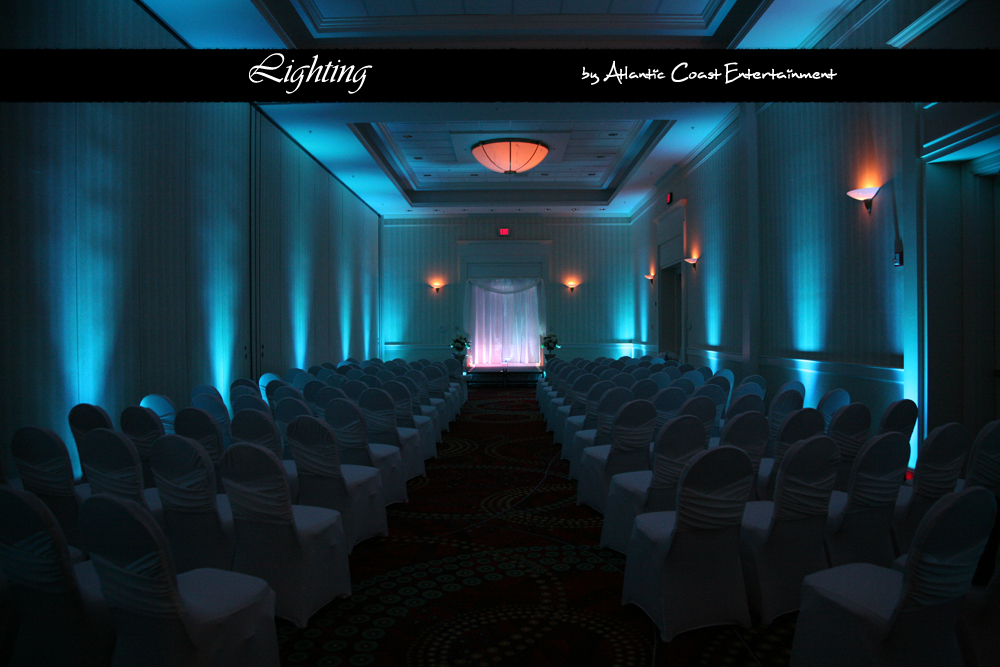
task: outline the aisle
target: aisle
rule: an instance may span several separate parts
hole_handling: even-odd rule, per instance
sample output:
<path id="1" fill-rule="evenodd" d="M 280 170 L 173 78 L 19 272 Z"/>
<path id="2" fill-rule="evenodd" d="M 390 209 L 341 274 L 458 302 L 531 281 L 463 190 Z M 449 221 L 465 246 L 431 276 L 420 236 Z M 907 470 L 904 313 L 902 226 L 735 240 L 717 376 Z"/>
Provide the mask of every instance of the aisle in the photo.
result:
<path id="1" fill-rule="evenodd" d="M 602 517 L 588 507 L 575 504 L 576 483 L 567 479 L 568 463 L 558 459 L 559 449 L 545 431 L 532 388 L 474 388 L 459 420 L 452 424 L 436 459 L 427 462 L 427 477 L 410 480 L 408 504 L 389 506 L 389 537 L 368 540 L 356 546 L 350 560 L 354 596 L 328 604 L 303 631 L 281 620 L 278 626 L 283 665 L 474 666 L 653 665 L 656 627 L 636 607 L 620 605 L 625 557 L 598 546 Z M 786 665 L 794 617 L 784 617 L 769 628 L 714 628 L 688 633 L 657 649 L 657 665 Z"/>

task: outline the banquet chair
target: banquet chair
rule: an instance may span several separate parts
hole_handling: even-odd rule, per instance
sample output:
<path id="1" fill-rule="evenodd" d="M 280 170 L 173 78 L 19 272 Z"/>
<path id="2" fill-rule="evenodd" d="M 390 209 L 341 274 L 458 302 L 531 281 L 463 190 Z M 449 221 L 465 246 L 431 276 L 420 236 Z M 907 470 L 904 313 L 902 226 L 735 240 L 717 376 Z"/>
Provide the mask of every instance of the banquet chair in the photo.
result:
<path id="1" fill-rule="evenodd" d="M 773 456 L 762 459 L 757 480 L 758 496 L 759 500 L 773 500 L 774 487 L 776 480 L 776 473 L 785 454 L 794 443 L 824 433 L 825 426 L 822 414 L 816 408 L 803 408 L 789 413 L 782 423 L 775 441 L 775 447 Z"/>
<path id="2" fill-rule="evenodd" d="M 192 390 L 192 403 L 195 396 L 202 394 L 207 394 L 212 396 L 225 405 L 224 399 L 216 387 L 209 385 L 201 384 L 195 386 Z"/>
<path id="3" fill-rule="evenodd" d="M 153 442 L 166 433 L 159 417 L 152 409 L 135 406 L 129 406 L 124 409 L 120 417 L 121 431 L 131 440 L 137 451 L 143 471 L 144 488 L 154 488 L 155 484 L 150 467 L 150 460 Z"/>
<path id="4" fill-rule="evenodd" d="M 448 379 L 447 374 L 438 367 L 432 364 L 424 367 L 421 371 L 428 380 L 428 392 L 431 397 L 440 399 L 444 401 L 446 418 L 449 423 L 456 419 L 459 411 L 458 400 L 457 396 L 452 392 Z"/>
<path id="5" fill-rule="evenodd" d="M 708 442 L 702 422 L 694 416 L 686 415 L 671 420 L 658 430 L 654 439 L 654 456 L 652 470 L 642 470 L 617 474 L 612 477 L 605 506 L 600 545 L 625 554 L 631 535 L 635 517 L 648 512 L 669 511 L 675 510 L 677 484 L 685 467 L 694 455 L 707 448 Z"/>
<path id="6" fill-rule="evenodd" d="M 647 378 L 645 379 L 639 380 L 631 387 L 634 397 L 638 399 L 648 400 L 652 401 L 653 397 L 661 390 L 653 380 Z"/>
<path id="7" fill-rule="evenodd" d="M 715 414 L 711 428 L 709 433 L 709 437 L 718 437 L 721 422 L 726 408 L 727 392 L 719 385 L 707 383 L 696 390 L 694 396 L 705 396 L 709 398 L 713 401 L 715 408 Z"/>
<path id="8" fill-rule="evenodd" d="M 233 512 L 236 542 L 233 570 L 265 579 L 274 591 L 276 598 L 275 615 L 290 621 L 301 629 L 316 612 L 335 598 L 351 594 L 347 543 L 340 513 L 330 509 L 292 504 L 282 463 L 273 452 L 260 446 L 241 442 L 228 449 L 223 457 L 222 471 Z"/>
<path id="9" fill-rule="evenodd" d="M 680 387 L 667 387 L 656 394 L 651 401 L 654 405 L 657 411 L 657 422 L 656 427 L 658 431 L 669 421 L 677 417 L 680 409 L 689 396 Z"/>
<path id="10" fill-rule="evenodd" d="M 745 394 L 732 401 L 727 410 L 725 416 L 725 424 L 739 414 L 746 412 L 758 412 L 764 416 L 766 408 L 762 397 L 755 394 Z"/>
<path id="11" fill-rule="evenodd" d="M 221 484 L 221 476 L 219 468 L 223 451 L 223 441 L 221 429 L 213 417 L 207 412 L 197 408 L 189 407 L 181 410 L 177 414 L 175 434 L 194 440 L 202 447 L 211 460 L 215 474 L 216 485 L 219 491 L 223 490 Z"/>
<path id="12" fill-rule="evenodd" d="M 679 364 L 679 369 L 682 375 L 695 370 L 695 367 L 689 363 Z"/>
<path id="13" fill-rule="evenodd" d="M 201 568 L 177 575 L 161 528 L 143 508 L 134 502 L 108 495 L 97 495 L 84 502 L 80 518 L 82 531 L 115 625 L 115 643 L 112 667 L 129 667 L 136 665 L 211 667 L 269 667 L 278 664 L 278 646 L 274 616 L 275 594 L 264 580 L 221 569 Z"/>
<path id="14" fill-rule="evenodd" d="M 679 369 L 679 368 L 674 361 L 674 365 L 666 364 L 661 372 L 667 374 L 670 378 L 672 382 L 680 379 L 682 374 Z"/>
<path id="15" fill-rule="evenodd" d="M 144 488 L 142 467 L 135 447 L 129 438 L 122 433 L 103 428 L 97 428 L 90 431 L 81 438 L 79 449 L 80 462 L 88 480 L 90 495 L 109 494 L 134 501 L 153 514 L 157 521 L 162 521 L 162 507 L 158 491 L 154 488 Z"/>
<path id="16" fill-rule="evenodd" d="M 791 380 L 782 385 L 777 392 L 779 394 L 787 390 L 792 389 L 798 392 L 802 396 L 804 404 L 806 397 L 806 391 L 803 383 L 798 380 Z"/>
<path id="17" fill-rule="evenodd" d="M 571 387 L 568 389 L 566 397 L 568 401 L 563 405 L 556 408 L 553 424 L 553 443 L 562 445 L 567 419 L 572 416 L 586 415 L 586 399 L 591 387 L 600 381 L 596 375 L 585 372 L 577 376 Z"/>
<path id="18" fill-rule="evenodd" d="M 68 545 L 56 519 L 45 503 L 32 493 L 0 485 L 0 572 L 4 573 L 7 589 L 4 611 L 9 612 L 15 622 L 9 656 L 9 665 L 104 667 L 111 663 L 114 640 L 114 625 L 91 561 L 72 563 Z"/>
<path id="19" fill-rule="evenodd" d="M 638 365 L 636 366 L 630 366 L 627 371 L 630 374 L 634 377 L 636 381 L 640 381 L 647 378 L 651 375 L 651 371 L 647 368 Z"/>
<path id="20" fill-rule="evenodd" d="M 388 393 L 392 399 L 395 410 L 397 427 L 416 430 L 419 434 L 420 450 L 421 457 L 425 460 L 436 458 L 437 454 L 436 441 L 432 420 L 419 414 L 414 414 L 414 407 L 416 398 L 405 384 L 394 379 L 383 385 L 382 389 Z"/>
<path id="21" fill-rule="evenodd" d="M 896 501 L 892 530 L 897 555 L 907 553 L 912 539 L 923 516 L 938 499 L 954 491 L 970 447 L 968 434 L 961 424 L 953 422 L 933 429 L 920 448 L 911 485 L 905 484 L 901 486 Z"/>
<path id="22" fill-rule="evenodd" d="M 832 417 L 826 433 L 837 443 L 840 453 L 840 461 L 838 465 L 838 474 L 834 489 L 838 491 L 846 492 L 852 466 L 855 458 L 868 439 L 871 428 L 871 413 L 868 407 L 862 403 L 853 403 L 839 409 Z"/>
<path id="23" fill-rule="evenodd" d="M 855 563 L 820 571 L 805 578 L 790 660 L 791 666 L 894 665 L 938 667 L 962 667 L 964 663 L 955 630 L 964 596 L 969 590 L 974 571 L 996 513 L 996 499 L 984 489 L 973 488 L 944 496 L 927 512 L 914 537 L 904 572 L 867 563 Z"/>
<path id="24" fill-rule="evenodd" d="M 1000 633 L 996 632 L 1000 624 L 1000 550 L 994 548 L 990 550 L 991 545 L 988 541 L 979 563 L 988 560 L 994 565 L 992 576 L 984 586 L 976 585 L 974 577 L 973 585 L 964 598 L 956 629 L 959 644 L 966 667 L 994 667 L 1000 663 Z M 998 525 L 995 518 L 994 526 Z"/>
<path id="25" fill-rule="evenodd" d="M 434 420 L 435 431 L 442 434 L 449 431 L 449 421 L 447 417 L 446 407 L 443 399 L 431 397 L 427 378 L 421 371 L 410 369 L 403 377 L 408 378 L 417 385 L 420 405 L 423 413 Z"/>
<path id="26" fill-rule="evenodd" d="M 276 387 L 272 400 L 275 405 L 285 398 L 292 398 L 305 403 L 305 399 L 303 393 L 298 388 L 288 385 Z"/>
<path id="27" fill-rule="evenodd" d="M 753 395 L 757 396 L 763 401 L 765 393 L 763 388 L 755 383 L 751 382 L 746 382 L 739 385 L 733 390 L 731 398 L 730 405 L 735 404 L 741 397 L 748 395 Z"/>
<path id="28" fill-rule="evenodd" d="M 25 426 L 14 432 L 11 439 L 11 455 L 20 475 L 23 489 L 37 496 L 49 509 L 58 522 L 68 544 L 82 549 L 82 539 L 79 532 L 78 521 L 79 508 L 83 500 L 90 495 L 89 485 L 75 486 L 70 456 L 63 440 L 53 431 L 32 426 Z"/>
<path id="29" fill-rule="evenodd" d="M 683 390 L 687 396 L 692 396 L 697 386 L 688 378 L 680 377 L 671 383 L 670 387 L 677 387 Z"/>
<path id="30" fill-rule="evenodd" d="M 673 379 L 668 372 L 655 372 L 650 375 L 649 379 L 657 385 L 658 391 L 668 388 Z"/>
<path id="31" fill-rule="evenodd" d="M 443 391 L 450 393 L 454 400 L 456 407 L 456 416 L 461 413 L 461 409 L 465 401 L 461 383 L 453 376 L 449 366 L 441 360 L 433 364 L 441 373 L 443 377 L 440 382 Z M 449 358 L 450 362 L 456 360 Z"/>
<path id="32" fill-rule="evenodd" d="M 317 401 L 318 395 L 322 388 L 329 386 L 325 383 L 317 379 L 312 379 L 302 389 L 302 394 L 305 401 L 314 415 L 322 419 L 321 409 L 322 407 Z"/>
<path id="33" fill-rule="evenodd" d="M 281 459 L 291 460 L 291 454 L 287 434 L 287 428 L 289 423 L 295 418 L 303 415 L 310 416 L 314 416 L 308 406 L 304 401 L 294 397 L 288 396 L 277 399 L 274 412 L 274 420 L 278 428 L 282 438 L 283 447 Z"/>
<path id="34" fill-rule="evenodd" d="M 246 395 L 256 396 L 259 400 L 262 396 L 258 386 L 252 380 L 244 379 L 237 379 L 230 385 L 230 405 L 232 406 L 238 397 Z"/>
<path id="35" fill-rule="evenodd" d="M 803 577 L 828 567 L 823 540 L 830 499 L 836 477 L 838 454 L 836 443 L 826 435 L 819 434 L 793 444 L 786 453 L 777 471 L 773 501 L 748 502 L 743 515 L 741 527 L 740 554 L 750 607 L 767 626 L 778 616 L 798 610 Z"/>
<path id="36" fill-rule="evenodd" d="M 214 464 L 205 449 L 194 439 L 175 434 L 162 436 L 153 445 L 151 465 L 163 510 L 163 522 L 176 571 L 182 572 L 205 567 L 229 570 L 232 566 L 234 550 L 234 533 L 232 512 L 228 497 L 217 490 Z"/>
<path id="37" fill-rule="evenodd" d="M 417 428 L 422 429 L 423 420 L 429 420 L 430 425 L 426 428 L 433 434 L 435 445 L 433 449 L 434 458 L 437 454 L 436 444 L 443 442 L 443 436 L 442 432 L 438 427 L 435 421 L 435 411 L 433 407 L 421 405 L 420 400 L 420 391 L 416 382 L 411 378 L 402 375 L 396 377 L 395 381 L 405 386 L 409 391 L 411 399 L 411 411 L 418 425 Z"/>
<path id="38" fill-rule="evenodd" d="M 85 434 L 94 429 L 99 428 L 114 430 L 113 424 L 109 415 L 102 407 L 85 403 L 81 403 L 74 406 L 69 412 L 68 421 L 77 449 L 79 450 L 81 440 Z M 85 472 L 83 481 L 86 481 Z"/>
<path id="39" fill-rule="evenodd" d="M 597 411 L 597 422 L 594 428 L 577 431 L 574 437 L 573 444 L 568 453 L 570 457 L 570 464 L 569 477 L 574 480 L 579 476 L 582 456 L 585 449 L 592 446 L 611 444 L 611 432 L 615 417 L 619 408 L 634 398 L 630 390 L 622 387 L 613 387 L 602 394 Z"/>
<path id="40" fill-rule="evenodd" d="M 803 394 L 795 389 L 786 389 L 775 395 L 770 404 L 767 415 L 769 426 L 769 441 L 765 456 L 770 458 L 774 458 L 777 439 L 781 426 L 788 414 L 803 407 Z"/>
<path id="41" fill-rule="evenodd" d="M 682 404 L 678 410 L 678 416 L 687 414 L 697 417 L 703 424 L 706 431 L 706 438 L 711 438 L 717 412 L 717 408 L 715 402 L 710 398 L 706 396 L 691 396 Z"/>
<path id="42" fill-rule="evenodd" d="M 159 416 L 165 433 L 174 433 L 174 422 L 177 411 L 176 407 L 172 400 L 165 396 L 156 394 L 151 394 L 144 397 L 140 402 L 140 406 L 151 409 Z"/>
<path id="43" fill-rule="evenodd" d="M 837 491 L 832 492 L 824 541 L 829 563 L 833 567 L 850 563 L 864 562 L 889 568 L 895 556 L 891 535 L 891 524 L 897 496 L 907 470 L 910 448 L 905 436 L 896 432 L 889 432 L 872 438 L 862 447 L 854 461 L 846 493 Z"/>
<path id="44" fill-rule="evenodd" d="M 702 374 L 703 378 L 706 382 L 715 374 L 710 367 L 706 366 L 696 367 L 697 371 Z"/>
<path id="45" fill-rule="evenodd" d="M 767 385 L 765 380 L 762 376 L 754 374 L 744 377 L 741 381 L 738 386 L 742 386 L 744 384 L 752 383 L 758 385 L 762 392 L 766 392 Z"/>
<path id="46" fill-rule="evenodd" d="M 573 445 L 576 433 L 582 430 L 596 429 L 597 423 L 598 408 L 601 398 L 606 391 L 615 387 L 609 380 L 600 380 L 592 385 L 584 398 L 584 414 L 574 414 L 566 418 L 566 423 L 562 437 L 561 459 L 571 460 L 571 456 L 574 450 Z"/>
<path id="47" fill-rule="evenodd" d="M 233 416 L 243 410 L 249 409 L 258 411 L 273 417 L 271 407 L 258 395 L 251 395 L 247 394 L 236 397 L 232 402 Z"/>
<path id="48" fill-rule="evenodd" d="M 587 374 L 582 369 L 569 365 L 566 371 L 558 375 L 555 393 L 550 392 L 548 401 L 543 410 L 543 417 L 548 431 L 552 431 L 556 428 L 555 415 L 559 407 L 572 404 L 572 388 L 578 378 Z"/>
<path id="49" fill-rule="evenodd" d="M 828 433 L 831 420 L 835 413 L 840 409 L 850 404 L 850 397 L 847 391 L 843 389 L 837 388 L 829 391 L 822 397 L 816 407 L 823 415 L 826 426 L 825 432 Z"/>
<path id="50" fill-rule="evenodd" d="M 195 395 L 192 399 L 192 407 L 203 410 L 211 415 L 218 425 L 223 437 L 223 450 L 227 449 L 234 440 L 232 429 L 232 424 L 228 409 L 221 399 L 211 394 L 205 393 Z"/>
<path id="51" fill-rule="evenodd" d="M 328 386 L 324 386 L 317 394 L 317 405 L 319 405 L 321 413 L 325 416 L 325 407 L 330 401 L 336 398 L 349 399 L 346 393 L 338 387 Z"/>
<path id="52" fill-rule="evenodd" d="M 288 427 L 289 440 L 299 473 L 300 487 L 300 504 L 340 511 L 349 553 L 357 543 L 371 537 L 388 534 L 387 517 L 379 470 L 375 467 L 341 464 L 334 432 L 328 424 L 312 416 L 295 417 Z"/>
<path id="53" fill-rule="evenodd" d="M 625 372 L 621 372 L 614 376 L 611 380 L 614 385 L 630 389 L 636 382 L 635 377 L 629 373 Z"/>
<path id="54" fill-rule="evenodd" d="M 385 505 L 408 501 L 405 475 L 399 448 L 391 445 L 369 442 L 363 414 L 356 404 L 346 399 L 333 399 L 325 408 L 325 420 L 333 429 L 341 464 L 375 467 L 379 470 L 383 492 Z"/>
<path id="55" fill-rule="evenodd" d="M 918 407 L 912 400 L 904 398 L 889 404 L 884 411 L 878 427 L 877 435 L 889 432 L 898 432 L 903 434 L 909 442 L 918 417 Z"/>
<path id="56" fill-rule="evenodd" d="M 696 390 L 705 384 L 706 379 L 703 373 L 695 369 L 682 373 L 681 378 L 690 380 Z"/>
<path id="57" fill-rule="evenodd" d="M 426 476 L 426 470 L 420 442 L 419 432 L 413 428 L 400 427 L 396 425 L 396 409 L 391 395 L 381 389 L 368 389 L 359 396 L 358 405 L 364 418 L 367 436 L 370 442 L 393 446 L 398 448 L 401 456 L 404 479 L 408 480 L 420 476 Z"/>
<path id="58" fill-rule="evenodd" d="M 382 384 L 381 380 L 373 374 L 365 374 L 358 378 L 358 381 L 365 385 L 369 388 L 380 388 Z"/>
<path id="59" fill-rule="evenodd" d="M 693 456 L 682 473 L 678 484 L 676 510 L 645 513 L 636 517 L 627 550 L 622 604 L 635 604 L 655 622 L 663 641 L 670 641 L 679 633 L 709 626 L 733 624 L 749 627 L 751 622 L 738 549 L 740 524 L 753 479 L 751 464 L 745 453 L 732 447 L 720 447 L 702 451 Z"/>
<path id="60" fill-rule="evenodd" d="M 966 469 L 964 487 L 982 486 L 991 491 L 1000 503 L 1000 420 L 995 420 L 985 425 L 980 431 L 973 444 Z M 990 536 L 984 555 L 977 570 L 974 584 L 982 586 L 996 574 L 993 568 L 995 560 L 989 556 L 1000 549 L 1000 511 L 998 517 Z"/>
<path id="61" fill-rule="evenodd" d="M 618 474 L 650 469 L 649 446 L 653 439 L 656 420 L 656 410 L 651 402 L 641 399 L 628 401 L 618 409 L 612 423 L 610 437 L 612 443 L 584 448 L 581 459 L 577 498 L 577 505 L 586 504 L 603 514 L 612 478 Z"/>
<path id="62" fill-rule="evenodd" d="M 293 503 L 298 497 L 299 490 L 298 473 L 295 462 L 284 458 L 284 446 L 279 428 L 270 415 L 254 410 L 242 410 L 233 417 L 233 436 L 234 442 L 244 442 L 261 446 L 274 453 L 285 469 Z M 223 475 L 223 486 L 225 486 L 225 479 Z"/>
<path id="63" fill-rule="evenodd" d="M 749 411 L 736 415 L 727 421 L 720 434 L 717 446 L 731 446 L 740 449 L 746 453 L 751 462 L 754 476 L 754 483 L 747 500 L 755 500 L 757 496 L 757 487 L 759 470 L 768 439 L 768 427 L 766 418 L 762 412 Z"/>

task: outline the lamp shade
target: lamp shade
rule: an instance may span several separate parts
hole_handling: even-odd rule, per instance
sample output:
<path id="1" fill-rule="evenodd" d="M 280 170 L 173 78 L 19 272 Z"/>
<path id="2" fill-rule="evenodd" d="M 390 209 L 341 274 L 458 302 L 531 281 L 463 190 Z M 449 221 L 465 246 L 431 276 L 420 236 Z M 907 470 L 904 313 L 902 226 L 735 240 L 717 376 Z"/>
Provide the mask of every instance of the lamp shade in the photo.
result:
<path id="1" fill-rule="evenodd" d="M 876 195 L 880 188 L 878 187 L 872 187 L 870 188 L 864 188 L 852 190 L 847 193 L 848 196 L 860 201 L 868 200 L 872 199 Z"/>
<path id="2" fill-rule="evenodd" d="M 525 172 L 538 165 L 548 154 L 548 148 L 540 142 L 531 140 L 509 139 L 498 139 L 478 143 L 472 148 L 472 153 L 476 160 L 489 169 L 496 172 L 509 174 Z"/>

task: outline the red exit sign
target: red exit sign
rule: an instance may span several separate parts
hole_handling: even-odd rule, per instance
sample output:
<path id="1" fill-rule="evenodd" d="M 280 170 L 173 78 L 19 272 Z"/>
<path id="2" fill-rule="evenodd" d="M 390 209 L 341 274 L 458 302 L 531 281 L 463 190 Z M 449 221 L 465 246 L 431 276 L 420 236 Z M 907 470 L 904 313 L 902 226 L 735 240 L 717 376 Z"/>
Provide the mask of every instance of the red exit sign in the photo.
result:
<path id="1" fill-rule="evenodd" d="M 497 235 L 502 237 L 511 235 L 510 232 L 512 231 L 508 228 L 497 228 Z"/>

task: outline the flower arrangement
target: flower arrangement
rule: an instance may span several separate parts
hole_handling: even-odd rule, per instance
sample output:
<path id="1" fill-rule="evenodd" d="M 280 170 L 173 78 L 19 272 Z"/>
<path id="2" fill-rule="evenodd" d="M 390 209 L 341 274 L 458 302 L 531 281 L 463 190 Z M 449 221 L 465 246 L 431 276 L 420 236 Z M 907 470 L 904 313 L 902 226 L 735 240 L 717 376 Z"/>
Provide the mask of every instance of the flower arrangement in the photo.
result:
<path id="1" fill-rule="evenodd" d="M 542 345 L 548 353 L 552 353 L 555 349 L 559 347 L 558 342 L 558 338 L 556 334 L 549 333 L 545 335 L 542 340 Z"/>
<path id="2" fill-rule="evenodd" d="M 469 335 L 463 332 L 454 336 L 451 347 L 458 352 L 462 352 L 471 347 Z"/>

